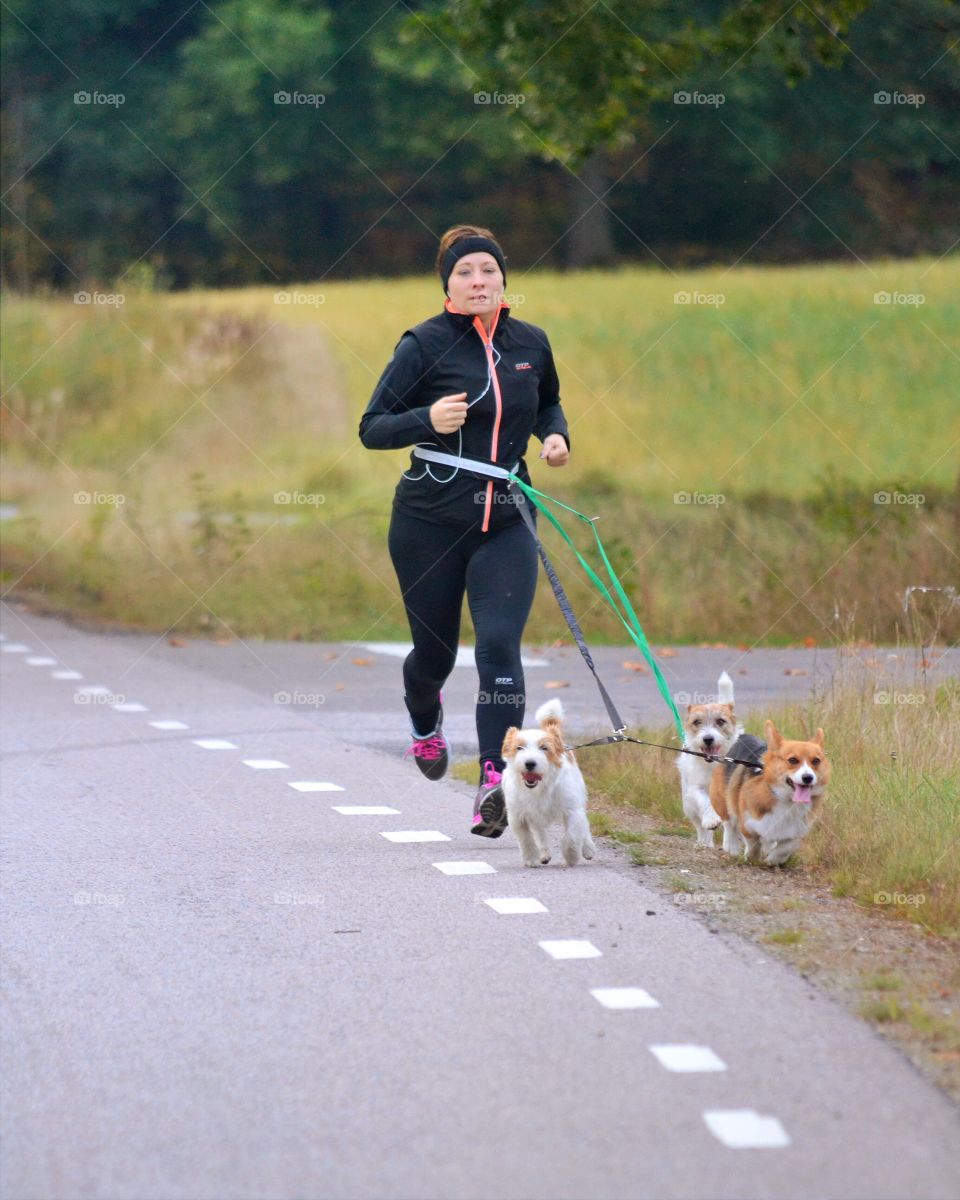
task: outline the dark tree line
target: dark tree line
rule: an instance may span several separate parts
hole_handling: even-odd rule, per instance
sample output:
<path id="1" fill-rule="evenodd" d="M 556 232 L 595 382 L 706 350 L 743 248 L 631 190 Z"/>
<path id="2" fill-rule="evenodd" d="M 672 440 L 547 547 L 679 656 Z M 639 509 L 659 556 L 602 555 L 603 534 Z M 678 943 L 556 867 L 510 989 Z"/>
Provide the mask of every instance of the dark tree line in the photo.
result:
<path id="1" fill-rule="evenodd" d="M 559 266 L 618 262 L 783 261 L 947 253 L 960 237 L 960 12 L 945 0 L 821 0 L 784 9 L 779 0 L 697 0 L 681 10 L 660 0 L 553 1 L 229 0 L 11 0 L 3 5 L 2 281 L 17 290 L 105 285 L 146 277 L 171 287 L 279 282 L 420 271 L 430 262 L 438 234 L 455 220 L 478 220 L 501 232 L 515 264 Z"/>

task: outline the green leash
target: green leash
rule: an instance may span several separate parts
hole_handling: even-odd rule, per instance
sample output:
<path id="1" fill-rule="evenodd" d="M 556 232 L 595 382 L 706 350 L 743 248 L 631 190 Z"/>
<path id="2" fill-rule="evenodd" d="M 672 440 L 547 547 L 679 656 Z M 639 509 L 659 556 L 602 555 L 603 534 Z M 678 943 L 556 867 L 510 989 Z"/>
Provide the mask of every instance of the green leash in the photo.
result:
<path id="1" fill-rule="evenodd" d="M 652 670 L 660 693 L 672 713 L 678 736 L 682 742 L 684 736 L 681 718 L 668 686 L 627 595 L 611 564 L 596 528 L 595 521 L 568 505 L 534 488 L 510 472 L 508 476 L 511 485 L 518 487 L 532 504 L 547 517 L 573 551 L 586 574 L 605 602 L 618 618 Z M 537 542 L 538 548 L 562 611 L 597 682 L 617 734 L 622 734 L 625 727 L 598 676 L 575 618 L 538 537 L 532 518 L 524 505 L 517 506 Z M 562 508 L 590 526 L 605 569 L 617 598 L 580 552 L 558 519 L 548 508 L 552 504 Z M 623 607 L 623 613 L 618 605 L 617 599 Z"/>

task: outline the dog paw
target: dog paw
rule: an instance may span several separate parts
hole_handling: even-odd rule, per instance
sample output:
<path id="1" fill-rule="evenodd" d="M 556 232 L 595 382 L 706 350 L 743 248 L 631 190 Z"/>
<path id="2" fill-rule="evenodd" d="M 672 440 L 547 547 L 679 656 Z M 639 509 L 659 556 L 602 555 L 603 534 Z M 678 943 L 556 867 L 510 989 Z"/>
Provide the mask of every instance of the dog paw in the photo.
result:
<path id="1" fill-rule="evenodd" d="M 593 859 L 595 855 L 595 846 L 591 844 L 582 846 L 582 854 L 584 859 L 589 861 Z"/>
<path id="2" fill-rule="evenodd" d="M 711 810 L 701 818 L 701 824 L 704 829 L 711 830 L 718 828 L 721 823 L 721 819 L 715 811 Z"/>
<path id="3" fill-rule="evenodd" d="M 546 855 L 541 857 L 539 861 L 541 865 L 547 865 L 551 860 L 551 855 Z"/>
<path id="4" fill-rule="evenodd" d="M 534 859 L 524 859 L 524 866 L 530 868 L 535 868 L 540 866 L 540 862 Z"/>

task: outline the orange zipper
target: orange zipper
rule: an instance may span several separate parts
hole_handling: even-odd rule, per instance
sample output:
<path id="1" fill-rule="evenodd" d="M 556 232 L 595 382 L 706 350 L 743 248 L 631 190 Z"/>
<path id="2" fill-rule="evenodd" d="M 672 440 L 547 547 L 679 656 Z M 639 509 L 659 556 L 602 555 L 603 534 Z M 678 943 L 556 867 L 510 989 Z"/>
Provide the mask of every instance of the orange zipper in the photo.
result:
<path id="1" fill-rule="evenodd" d="M 482 323 L 479 317 L 474 316 L 474 325 L 481 337 L 493 386 L 496 404 L 496 414 L 492 435 L 490 459 L 496 463 L 499 430 L 502 412 L 502 399 L 499 382 L 494 363 L 492 341 L 501 309 L 497 309 L 489 337 L 487 337 Z M 488 532 L 492 506 L 493 492 L 493 480 L 487 482 L 484 518 L 481 531 Z"/>

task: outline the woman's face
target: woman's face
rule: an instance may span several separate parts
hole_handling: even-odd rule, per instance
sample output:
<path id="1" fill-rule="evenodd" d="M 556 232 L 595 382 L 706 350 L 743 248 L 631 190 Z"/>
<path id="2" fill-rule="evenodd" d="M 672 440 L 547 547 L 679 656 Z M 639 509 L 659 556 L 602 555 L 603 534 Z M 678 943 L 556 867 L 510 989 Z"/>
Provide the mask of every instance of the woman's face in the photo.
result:
<path id="1" fill-rule="evenodd" d="M 465 313 L 483 317 L 492 314 L 499 306 L 503 293 L 503 275 L 494 257 L 487 252 L 479 251 L 462 257 L 456 262 L 448 280 L 448 293 L 455 307 Z"/>

